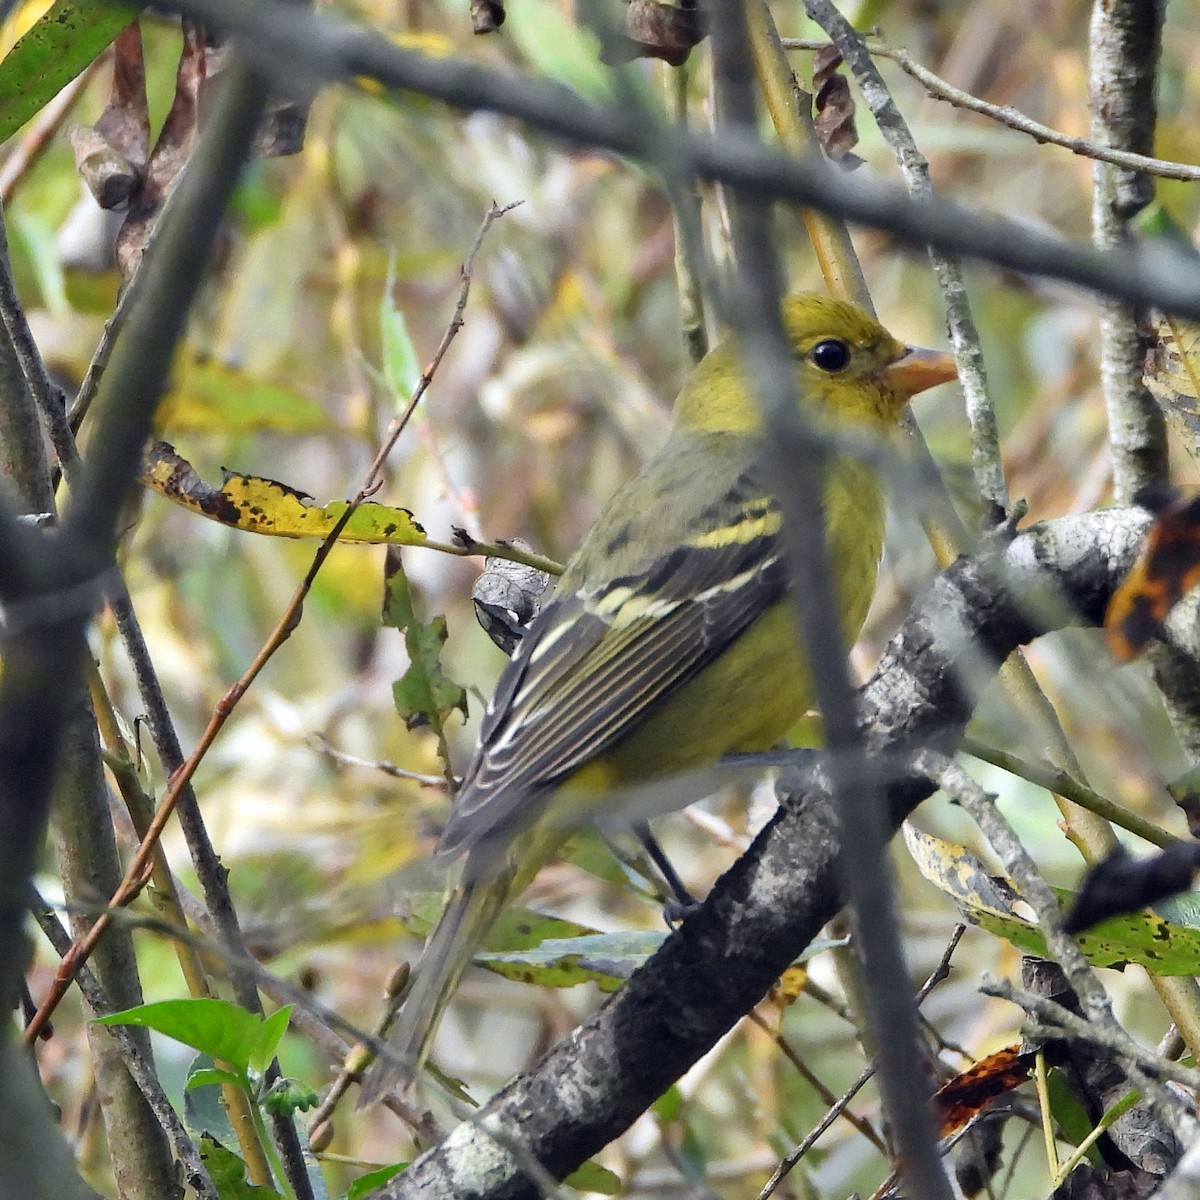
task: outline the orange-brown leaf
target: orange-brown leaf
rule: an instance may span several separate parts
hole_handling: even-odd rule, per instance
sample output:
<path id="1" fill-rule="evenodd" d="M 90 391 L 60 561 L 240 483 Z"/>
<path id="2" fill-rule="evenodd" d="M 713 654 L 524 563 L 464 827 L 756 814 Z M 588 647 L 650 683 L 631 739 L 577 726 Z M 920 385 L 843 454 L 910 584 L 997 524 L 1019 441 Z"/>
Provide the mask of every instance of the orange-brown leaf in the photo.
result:
<path id="1" fill-rule="evenodd" d="M 1183 496 L 1177 493 L 1165 501 L 1154 501 L 1156 517 L 1147 534 L 1137 562 L 1111 599 L 1105 621 L 1106 635 L 1111 652 L 1121 663 L 1134 658 L 1151 639 L 1161 634 L 1170 611 L 1200 579 L 1200 496 Z"/>
<path id="2" fill-rule="evenodd" d="M 1003 1049 L 983 1059 L 948 1082 L 934 1094 L 933 1101 L 939 1125 L 939 1138 L 947 1137 L 959 1129 L 997 1098 L 1017 1087 L 1028 1079 L 1036 1055 L 1034 1051 L 1022 1051 L 1019 1044 Z"/>

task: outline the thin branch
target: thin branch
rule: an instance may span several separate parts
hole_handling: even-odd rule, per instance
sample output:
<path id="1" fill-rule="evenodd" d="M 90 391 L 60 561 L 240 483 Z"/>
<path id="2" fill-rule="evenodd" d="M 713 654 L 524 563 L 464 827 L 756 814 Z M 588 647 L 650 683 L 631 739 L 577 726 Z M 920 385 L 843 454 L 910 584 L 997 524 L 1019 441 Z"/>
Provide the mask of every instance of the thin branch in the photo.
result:
<path id="1" fill-rule="evenodd" d="M 1062 968 L 1083 1009 L 1086 1018 L 1077 1018 L 1079 1024 L 1092 1031 L 1092 1039 L 1114 1049 L 1130 1066 L 1130 1081 L 1155 1105 L 1161 1115 L 1172 1123 L 1184 1145 L 1200 1134 L 1200 1123 L 1180 1102 L 1178 1098 L 1143 1072 L 1147 1059 L 1156 1064 L 1167 1062 L 1148 1052 L 1142 1051 L 1117 1022 L 1108 996 L 1075 941 L 1063 931 L 1059 903 L 1020 842 L 987 793 L 956 763 L 935 753 L 923 751 L 915 756 L 914 765 L 934 779 L 946 794 L 970 814 L 1037 915 L 1038 923 L 1051 955 Z M 1196 1081 L 1189 1086 L 1200 1086 L 1200 1072 L 1188 1070 L 1188 1077 Z M 1160 1076 L 1164 1072 L 1157 1064 L 1152 1070 Z M 1048 1010 L 1037 1008 L 1042 1015 Z"/>
<path id="2" fill-rule="evenodd" d="M 1089 1018 L 1080 1016 L 1054 1001 L 1030 991 L 1015 987 L 1010 981 L 989 979 L 979 989 L 986 994 L 1012 1002 L 1040 1020 L 1041 1024 L 1027 1028 L 1031 1036 L 1048 1039 L 1061 1037 L 1066 1034 L 1106 1049 L 1144 1075 L 1137 1085 L 1143 1090 L 1147 1082 L 1146 1076 L 1171 1080 L 1195 1092 L 1200 1092 L 1200 1070 L 1182 1065 L 1143 1047 L 1118 1026 L 1098 1024 Z M 1181 1098 L 1168 1092 L 1167 1112 L 1181 1110 Z M 1200 1127 L 1188 1125 L 1192 1131 L 1189 1143 L 1194 1140 Z M 1187 1121 L 1196 1122 L 1195 1115 L 1185 1111 Z"/>
<path id="3" fill-rule="evenodd" d="M 52 381 L 32 334 L 22 305 L 17 294 L 11 271 L 6 229 L 0 221 L 0 317 L 19 364 L 29 392 L 60 463 L 67 469 L 73 469 L 78 462 L 78 452 L 66 416 L 64 394 Z M 41 463 L 44 457 L 39 453 L 36 460 Z M 46 486 L 51 487 L 48 475 Z"/>
<path id="4" fill-rule="evenodd" d="M 1094 0 L 1089 35 L 1089 78 L 1092 137 L 1102 144 L 1138 151 L 1152 149 L 1157 115 L 1156 100 L 1157 71 L 1165 0 Z M 1100 339 L 1100 377 L 1108 418 L 1115 499 L 1127 504 L 1143 486 L 1166 479 L 1168 468 L 1164 415 L 1142 381 L 1144 349 L 1136 309 L 1107 299 L 1101 306 Z M 1153 184 L 1144 174 L 1098 162 L 1093 167 L 1092 237 L 1099 250 L 1118 248 L 1130 240 L 1129 222 L 1153 199 Z"/>
<path id="5" fill-rule="evenodd" d="M 874 1146 L 882 1154 L 886 1156 L 891 1152 L 882 1137 L 866 1119 L 847 1111 L 848 1099 L 839 1100 L 807 1064 L 802 1060 L 797 1052 L 778 1030 L 774 1030 L 755 1009 L 747 1014 L 747 1019 L 767 1036 L 780 1053 L 828 1107 L 836 1110 L 836 1116 L 844 1116 L 848 1123 Z"/>
<path id="6" fill-rule="evenodd" d="M 874 1076 L 877 1067 L 872 1063 L 867 1066 L 850 1086 L 795 1149 L 781 1160 L 770 1178 L 759 1194 L 758 1200 L 767 1200 L 777 1189 L 779 1185 L 841 1114 L 866 1083 Z M 939 962 L 915 997 L 915 1003 L 918 1007 L 934 988 L 948 976 L 950 962 L 966 927 L 960 923 L 956 928 Z"/>
<path id="7" fill-rule="evenodd" d="M 770 204 L 752 192 L 739 189 L 734 196 L 734 243 L 739 272 L 734 324 L 743 340 L 764 421 L 763 462 L 782 511 L 782 542 L 793 579 L 803 583 L 791 589 L 827 745 L 832 793 L 841 829 L 855 831 L 855 839 L 844 839 L 841 879 L 853 907 L 859 952 L 872 985 L 867 993 L 867 1013 L 880 1071 L 880 1090 L 902 1172 L 913 1194 L 933 1200 L 949 1200 L 951 1193 L 937 1150 L 928 1098 L 930 1090 L 922 1069 L 915 1011 L 900 944 L 885 849 L 889 837 L 878 775 L 864 753 L 825 530 L 823 489 L 826 472 L 835 468 L 809 437 L 796 400 L 795 368 L 780 314 L 781 282 L 770 222 Z M 741 8 L 725 5 L 714 16 L 714 74 L 725 90 L 727 108 L 746 144 L 754 141 L 755 90 L 744 69 L 752 54 Z"/>
<path id="8" fill-rule="evenodd" d="M 1102 795 L 1064 771 L 1048 764 L 1027 761 L 1010 752 L 998 749 L 971 737 L 964 737 L 960 748 L 968 754 L 1049 791 L 1140 837 L 1151 844 L 1164 848 L 1183 840 Z"/>
<path id="9" fill-rule="evenodd" d="M 876 37 L 863 41 L 870 55 L 892 60 L 907 74 L 922 85 L 933 98 L 945 101 L 954 107 L 974 112 L 1030 137 L 1039 144 L 1048 144 L 1067 149 L 1078 156 L 1165 178 L 1200 183 L 1200 166 L 1170 161 L 1107 146 L 1084 138 L 1072 136 L 1038 122 L 1011 106 L 994 104 L 956 87 L 915 60 L 908 51 Z M 784 39 L 785 49 L 802 51 L 818 51 L 829 43 L 820 39 Z"/>
<path id="10" fill-rule="evenodd" d="M 994 404 L 988 386 L 979 335 L 969 301 L 961 261 L 955 256 L 931 247 L 930 258 L 942 296 L 971 432 L 973 469 L 978 493 L 995 518 L 1008 512 L 1009 500 L 1002 462 Z M 861 89 L 879 129 L 893 151 L 911 197 L 927 200 L 934 196 L 928 161 L 920 152 L 906 120 L 898 109 L 861 36 L 829 0 L 804 0 L 809 15 L 830 36 Z"/>
<path id="11" fill-rule="evenodd" d="M 349 767 L 362 768 L 382 773 L 391 777 L 414 782 L 426 787 L 432 787 L 444 790 L 448 786 L 444 776 L 422 774 L 405 769 L 387 760 L 369 760 L 345 752 L 332 745 L 322 734 L 314 733 L 305 740 L 307 744 L 339 767 Z"/>

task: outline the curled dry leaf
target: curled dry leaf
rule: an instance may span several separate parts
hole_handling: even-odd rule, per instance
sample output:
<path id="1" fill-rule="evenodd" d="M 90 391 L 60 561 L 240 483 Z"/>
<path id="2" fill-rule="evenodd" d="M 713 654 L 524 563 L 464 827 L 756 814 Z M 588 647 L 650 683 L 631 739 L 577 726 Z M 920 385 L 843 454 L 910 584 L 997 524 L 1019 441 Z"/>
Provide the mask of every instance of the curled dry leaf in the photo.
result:
<path id="1" fill-rule="evenodd" d="M 128 206 L 142 185 L 149 144 L 149 121 L 142 41 L 139 23 L 134 22 L 121 31 L 113 44 L 111 92 L 108 104 L 94 126 L 74 125 L 68 132 L 79 174 L 102 209 L 119 210 Z"/>
<path id="2" fill-rule="evenodd" d="M 506 19 L 506 12 L 502 0 L 470 0 L 470 12 L 472 28 L 475 34 L 485 34 L 497 31 Z"/>
<path id="3" fill-rule="evenodd" d="M 1024 1050 L 1017 1044 L 991 1054 L 949 1081 L 934 1094 L 932 1101 L 939 1124 L 938 1137 L 944 1138 L 957 1131 L 999 1097 L 1019 1086 L 1028 1079 L 1035 1060 L 1035 1052 Z"/>
<path id="4" fill-rule="evenodd" d="M 198 131 L 201 91 L 207 72 L 207 47 L 200 27 L 190 22 L 183 22 L 184 39 L 177 71 L 174 99 L 146 165 L 142 187 L 131 205 L 129 214 L 118 236 L 116 250 L 117 264 L 123 278 L 129 279 L 141 258 L 162 209 L 192 151 Z"/>
<path id="5" fill-rule="evenodd" d="M 118 211 L 127 207 L 141 183 L 141 172 L 94 127 L 75 124 L 68 132 L 78 172 L 99 206 L 104 210 Z"/>
<path id="6" fill-rule="evenodd" d="M 848 80 L 840 72 L 842 57 L 835 47 L 830 44 L 817 52 L 813 62 L 814 118 L 814 130 L 827 157 L 850 171 L 861 165 L 863 160 L 851 152 L 859 141 L 855 121 L 855 103 L 851 94 Z"/>
<path id="7" fill-rule="evenodd" d="M 673 66 L 679 66 L 686 62 L 692 49 L 707 35 L 707 19 L 694 0 L 684 0 L 679 4 L 663 3 L 658 0 L 631 0 L 626 9 L 623 24 L 623 38 L 614 44 L 606 45 L 601 54 L 601 60 L 610 65 L 645 57 L 659 58 Z"/>
<path id="8" fill-rule="evenodd" d="M 269 102 L 256 134 L 252 152 L 258 158 L 284 157 L 297 154 L 303 149 L 305 130 L 310 107 L 308 103 L 289 100 L 275 100 Z"/>

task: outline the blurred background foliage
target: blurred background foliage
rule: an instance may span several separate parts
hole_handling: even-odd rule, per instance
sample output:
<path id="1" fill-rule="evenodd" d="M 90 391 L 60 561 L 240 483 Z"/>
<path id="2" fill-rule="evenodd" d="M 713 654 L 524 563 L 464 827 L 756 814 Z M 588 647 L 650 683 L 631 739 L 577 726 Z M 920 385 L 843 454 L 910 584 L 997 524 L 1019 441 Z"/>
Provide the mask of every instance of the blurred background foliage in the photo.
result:
<path id="1" fill-rule="evenodd" d="M 388 466 L 381 501 L 408 508 L 433 537 L 447 541 L 456 525 L 485 540 L 519 537 L 561 561 L 609 495 L 658 441 L 687 362 L 681 336 L 670 205 L 644 170 L 609 156 L 566 149 L 492 115 L 461 116 L 419 99 L 386 97 L 365 86 L 319 94 L 298 156 L 257 162 L 247 171 L 160 415 L 159 433 L 211 483 L 223 469 L 275 478 L 324 502 L 353 494 L 387 423 L 406 399 L 390 393 L 381 367 L 381 312 L 395 305 L 423 362 L 438 344 L 460 289 L 459 268 L 490 202 L 521 204 L 493 226 L 480 253 L 465 324 Z M 197 790 L 253 949 L 361 1025 L 371 1024 L 390 965 L 416 949 L 391 916 L 392 903 L 418 885 L 448 803 L 442 789 L 335 762 L 314 742 L 432 776 L 441 770 L 433 734 L 405 728 L 393 709 L 392 684 L 406 668 L 401 634 L 380 624 L 383 548 L 340 546 L 318 578 L 299 627 L 239 708 L 197 776 Z M 310 561 L 315 544 L 231 532 L 148 494 L 131 514 L 122 557 L 186 749 L 265 638 Z M 1096 310 L 1086 296 L 973 266 L 968 276 L 999 416 L 1010 488 L 1037 519 L 1097 507 L 1109 497 L 1109 463 L 1096 370 Z M 681 1083 L 678 1097 L 600 1156 L 634 1195 L 692 1194 L 686 1173 L 700 1169 L 711 1195 L 754 1196 L 779 1155 L 801 1138 L 827 1107 L 761 1029 L 746 1023 Z M 846 0 L 841 9 L 862 29 L 873 24 L 955 85 L 1073 134 L 1087 136 L 1086 0 Z M 114 225 L 84 194 L 62 134 L 16 184 L 6 212 L 16 276 L 41 349 L 69 393 L 77 387 L 116 299 L 118 279 L 108 257 Z M 1142 666 L 1114 671 L 1091 632 L 1046 640 L 1031 658 L 1097 788 L 1155 821 L 1183 830 L 1161 786 L 1185 766 Z M 881 66 L 943 193 L 1083 241 L 1089 233 L 1091 163 L 935 101 L 886 60 Z M 566 0 L 515 0 L 499 34 L 473 37 L 464 6 L 432 0 L 364 0 L 339 6 L 413 45 L 559 79 L 589 96 L 608 93 L 609 74 Z M 482 1098 L 601 999 L 594 986 L 533 990 L 475 972 L 439 1037 L 438 1060 Z M 470 716 L 449 726 L 453 766 L 461 771 L 503 657 L 476 624 L 468 595 L 480 562 L 411 548 L 402 555 L 422 616 L 446 615 L 445 668 L 470 691 Z M 974 992 L 979 970 L 1011 974 L 1018 956 L 1005 942 L 973 929 L 924 1012 L 943 1037 L 977 1057 L 1015 1039 L 1018 1011 Z M 876 232 L 855 233 L 881 319 L 906 340 L 944 345 L 938 297 L 927 263 Z M 1169 4 L 1163 50 L 1158 153 L 1184 162 L 1200 159 L 1200 9 Z M 764 816 L 765 798 L 727 795 L 661 823 L 664 841 L 690 886 L 702 894 Z M 604 930 L 660 928 L 658 909 L 633 892 L 569 863 L 544 870 L 528 902 Z M 934 567 L 909 495 L 897 497 L 877 606 L 854 662 L 864 673 Z M 787 1008 L 761 1011 L 835 1095 L 857 1075 L 863 1060 L 852 1025 L 805 993 Z M 979 772 L 1055 883 L 1072 883 L 1081 867 L 1046 792 L 990 767 Z M 837 1122 L 789 1183 L 795 1195 L 870 1191 L 883 1174 L 879 1154 L 846 1122 Z M 952 907 L 899 852 L 903 920 L 915 979 L 937 963 L 955 920 Z M 87 1069 L 77 1012 L 65 1005 L 39 1057 L 71 1127 L 89 1134 Z M 944 387 L 913 406 L 949 483 L 971 515 L 970 450 L 960 394 Z M 333 1150 L 358 1160 L 391 1161 L 406 1154 L 404 1130 L 386 1113 L 341 1114 Z M 179 28 L 143 18 L 153 121 L 170 104 Z M 92 643 L 117 708 L 133 730 L 141 708 L 115 630 L 101 621 Z M 1105 975 L 1132 1026 L 1154 1040 L 1165 1022 L 1138 969 Z M 1030 758 L 1040 754 L 1021 717 L 989 693 L 975 725 L 979 736 Z M 801 226 L 786 212 L 780 226 L 792 288 L 821 286 Z M 177 968 L 165 945 L 140 942 L 148 999 L 182 994 Z M 936 799 L 918 814 L 923 828 L 978 846 L 972 826 Z M 1200 218 L 1200 197 L 1183 183 L 1159 182 L 1159 200 L 1187 230 Z M 692 120 L 708 121 L 709 75 L 703 46 L 685 70 Z M 881 177 L 897 172 L 869 117 L 860 111 L 858 152 Z M 322 1087 L 328 1067 L 292 1036 L 284 1069 Z M 103 64 L 80 96 L 70 120 L 94 122 L 108 98 Z M 798 3 L 772 6 L 783 36 L 814 37 Z M 1027 1153 L 1009 1194 L 1044 1189 L 1044 1163 Z M 718 259 L 724 253 L 720 206 L 705 192 L 705 234 Z M 831 955 L 809 966 L 819 987 L 842 994 Z M 661 91 L 672 68 L 643 62 L 632 69 Z M 37 7 L 23 6 L 3 30 L 7 48 Z M 187 882 L 186 852 L 169 838 L 170 860 Z M 33 979 L 35 994 L 55 967 L 45 950 Z M 811 53 L 793 54 L 802 82 L 811 72 Z M 164 1076 L 184 1060 L 163 1043 Z M 877 1117 L 870 1088 L 854 1108 Z M 330 1167 L 341 1190 L 357 1169 Z M 145 774 L 161 792 L 161 770 L 148 759 Z"/>

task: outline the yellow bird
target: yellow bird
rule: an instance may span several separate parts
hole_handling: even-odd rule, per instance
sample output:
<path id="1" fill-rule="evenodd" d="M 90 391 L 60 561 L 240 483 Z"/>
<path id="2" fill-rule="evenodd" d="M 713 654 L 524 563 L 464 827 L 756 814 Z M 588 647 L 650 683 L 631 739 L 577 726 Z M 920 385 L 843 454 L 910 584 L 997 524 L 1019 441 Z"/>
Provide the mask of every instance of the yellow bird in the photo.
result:
<path id="1" fill-rule="evenodd" d="M 390 1041 L 406 1068 L 378 1061 L 364 1085 L 363 1103 L 369 1103 L 423 1064 L 440 1018 L 479 941 L 499 914 L 578 825 L 600 810 L 614 789 L 712 765 L 729 754 L 772 748 L 812 705 L 813 690 L 788 591 L 789 571 L 780 547 L 780 513 L 760 465 L 760 417 L 733 338 L 711 350 L 683 385 L 665 446 L 614 495 L 565 569 L 551 599 L 531 625 L 499 681 L 482 723 L 479 744 L 454 800 L 437 857 L 458 862 L 446 907 L 427 943 Z M 871 317 L 846 301 L 805 293 L 783 301 L 784 324 L 794 356 L 798 399 L 810 419 L 827 427 L 883 437 L 893 430 L 909 397 L 956 376 L 950 355 L 905 346 Z M 856 640 L 872 598 L 883 539 L 884 511 L 877 471 L 861 461 L 841 454 L 826 464 L 823 487 L 826 536 L 847 642 Z"/>

